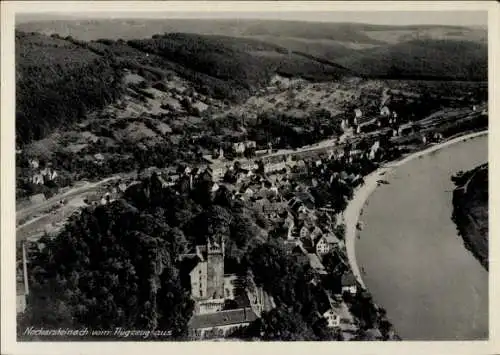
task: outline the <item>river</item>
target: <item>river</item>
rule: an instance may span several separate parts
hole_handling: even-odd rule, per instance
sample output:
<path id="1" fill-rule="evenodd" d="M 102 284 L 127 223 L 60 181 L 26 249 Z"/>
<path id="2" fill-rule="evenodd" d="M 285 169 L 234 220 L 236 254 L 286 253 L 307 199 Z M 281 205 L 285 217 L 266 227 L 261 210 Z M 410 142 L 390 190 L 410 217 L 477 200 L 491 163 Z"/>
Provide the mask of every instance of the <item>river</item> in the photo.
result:
<path id="1" fill-rule="evenodd" d="M 488 338 L 488 273 L 465 247 L 452 220 L 452 194 L 454 187 L 450 177 L 460 170 L 468 170 L 488 161 L 488 140 L 486 135 L 452 145 L 408 162 L 385 175 L 389 184 L 379 186 L 368 199 L 360 219 L 365 225 L 356 242 L 356 256 L 359 267 L 364 269 L 363 281 L 377 303 L 385 309 L 398 334 L 405 340 L 483 340 Z"/>

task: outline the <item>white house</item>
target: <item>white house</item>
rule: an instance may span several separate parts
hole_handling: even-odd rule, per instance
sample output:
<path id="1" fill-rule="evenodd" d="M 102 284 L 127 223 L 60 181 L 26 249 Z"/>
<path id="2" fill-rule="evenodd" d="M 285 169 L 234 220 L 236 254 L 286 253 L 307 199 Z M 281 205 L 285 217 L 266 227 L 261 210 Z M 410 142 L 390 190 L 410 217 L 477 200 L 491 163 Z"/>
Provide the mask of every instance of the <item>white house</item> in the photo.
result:
<path id="1" fill-rule="evenodd" d="M 326 319 L 327 323 L 327 327 L 330 328 L 330 329 L 339 327 L 341 319 L 339 314 L 332 308 L 331 308 L 323 314 L 323 317 Z"/>
<path id="2" fill-rule="evenodd" d="M 246 148 L 244 143 L 243 142 L 233 143 L 233 151 L 238 154 L 242 154 L 244 153 Z"/>
<path id="3" fill-rule="evenodd" d="M 50 168 L 46 168 L 41 171 L 41 175 L 48 181 L 50 181 L 54 180 L 57 176 L 57 172 L 54 170 Z"/>
<path id="4" fill-rule="evenodd" d="M 316 246 L 316 254 L 320 256 L 326 255 L 327 254 L 332 250 L 334 249 L 336 245 L 340 242 L 337 237 L 331 233 L 326 234 L 328 235 L 324 235 L 317 241 Z"/>
<path id="5" fill-rule="evenodd" d="M 43 184 L 44 180 L 43 175 L 41 174 L 34 174 L 31 179 L 31 182 L 34 184 Z"/>

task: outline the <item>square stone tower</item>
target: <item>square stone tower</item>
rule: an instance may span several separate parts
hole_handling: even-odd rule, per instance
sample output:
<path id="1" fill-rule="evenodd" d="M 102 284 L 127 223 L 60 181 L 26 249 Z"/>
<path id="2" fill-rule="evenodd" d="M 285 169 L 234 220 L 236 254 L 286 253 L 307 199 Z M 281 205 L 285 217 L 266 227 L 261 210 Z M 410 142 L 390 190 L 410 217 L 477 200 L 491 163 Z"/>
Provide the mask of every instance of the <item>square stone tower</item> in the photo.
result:
<path id="1" fill-rule="evenodd" d="M 214 237 L 208 238 L 207 249 L 207 297 L 214 299 L 220 299 L 224 298 L 224 248 L 225 246 L 223 237 Z"/>

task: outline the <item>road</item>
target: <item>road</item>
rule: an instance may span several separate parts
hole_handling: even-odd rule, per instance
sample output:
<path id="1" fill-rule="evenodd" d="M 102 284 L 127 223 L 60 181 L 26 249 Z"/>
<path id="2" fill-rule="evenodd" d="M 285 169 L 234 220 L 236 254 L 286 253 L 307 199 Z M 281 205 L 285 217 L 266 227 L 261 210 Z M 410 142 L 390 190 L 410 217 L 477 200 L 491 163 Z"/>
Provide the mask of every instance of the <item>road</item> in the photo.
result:
<path id="1" fill-rule="evenodd" d="M 94 183 L 86 183 L 82 186 L 75 187 L 61 194 L 56 195 L 38 204 L 32 205 L 22 209 L 16 211 L 16 223 L 28 217 L 28 216 L 43 212 L 50 208 L 61 200 L 71 198 L 83 193 L 87 193 L 105 183 L 118 179 L 122 176 L 116 176 L 109 177 Z"/>
<path id="2" fill-rule="evenodd" d="M 22 228 L 32 223 L 41 218 L 40 214 L 46 214 L 46 211 L 63 199 L 75 198 L 79 195 L 88 193 L 102 185 L 111 181 L 123 178 L 132 177 L 136 172 L 130 173 L 118 174 L 93 183 L 86 183 L 82 186 L 75 187 L 65 192 L 40 203 L 21 209 L 16 212 L 16 222 L 25 221 L 22 225 L 18 226 L 18 231 Z M 302 147 L 295 149 L 284 149 L 249 160 L 270 158 L 276 156 L 284 155 L 284 156 L 311 151 L 343 146 L 347 143 L 354 143 L 368 137 L 381 134 L 389 130 L 385 127 L 384 129 L 362 134 L 361 136 L 355 137 L 351 135 L 344 135 L 341 138 L 342 143 L 338 143 L 336 138 L 325 139 L 315 144 Z M 29 216 L 35 216 L 31 220 L 27 220 Z M 217 165 L 216 161 L 211 164 Z M 439 120 L 439 117 L 434 118 Z"/>

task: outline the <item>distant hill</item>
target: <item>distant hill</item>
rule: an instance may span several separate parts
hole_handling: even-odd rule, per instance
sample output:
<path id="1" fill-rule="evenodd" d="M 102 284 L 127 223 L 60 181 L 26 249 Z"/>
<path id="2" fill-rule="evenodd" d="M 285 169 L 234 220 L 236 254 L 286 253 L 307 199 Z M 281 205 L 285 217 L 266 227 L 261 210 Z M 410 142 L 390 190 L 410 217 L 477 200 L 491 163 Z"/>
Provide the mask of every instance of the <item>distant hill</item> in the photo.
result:
<path id="1" fill-rule="evenodd" d="M 39 32 L 49 35 L 53 33 L 58 33 L 62 36 L 70 36 L 83 40 L 91 40 L 101 38 L 120 39 L 129 39 L 148 38 L 155 34 L 177 32 L 216 35 L 257 37 L 261 36 L 315 40 L 321 39 L 349 43 L 356 43 L 377 45 L 404 41 L 413 36 L 425 36 L 436 39 L 448 38 L 453 39 L 472 40 L 486 42 L 486 31 L 482 29 L 457 26 L 424 25 L 420 26 L 392 26 L 351 23 L 336 23 L 268 20 L 207 19 L 134 19 L 62 20 L 51 20 L 22 22 L 17 24 L 18 29 L 27 32 Z"/>
<path id="2" fill-rule="evenodd" d="M 485 76 L 487 45 L 487 31 L 483 29 L 458 26 L 424 25 L 398 26 L 376 25 L 356 23 L 335 23 L 267 20 L 197 19 L 109 19 L 87 20 L 59 20 L 18 23 L 17 29 L 27 32 L 38 32 L 50 35 L 54 33 L 87 41 L 101 38 L 131 40 L 145 39 L 157 34 L 172 33 L 184 33 L 231 37 L 231 41 L 241 47 L 254 50 L 257 43 L 260 51 L 267 45 L 272 53 L 279 47 L 287 51 L 304 54 L 333 63 L 339 64 L 355 72 L 362 72 L 368 75 L 387 76 L 388 69 L 384 67 L 395 61 L 396 71 L 418 75 L 422 74 L 446 78 L 455 76 L 484 80 Z M 478 67 L 478 73 L 467 74 L 468 68 Z M 446 63 L 443 67 L 438 66 L 443 57 Z M 465 54 L 458 57 L 461 53 L 455 50 L 465 50 Z M 288 57 L 279 59 L 289 64 Z M 245 39 L 238 43 L 233 37 Z M 368 70 L 372 64 L 376 69 Z M 415 59 L 423 63 L 415 63 Z M 223 42 L 228 45 L 228 39 Z"/>
<path id="3" fill-rule="evenodd" d="M 122 84 L 123 69 L 141 70 L 150 82 L 168 79 L 168 73 L 175 73 L 203 94 L 220 100 L 241 101 L 265 85 L 274 74 L 290 77 L 299 77 L 313 81 L 334 81 L 347 77 L 450 80 L 487 80 L 487 47 L 483 30 L 460 27 L 430 26 L 379 26 L 359 24 L 314 23 L 291 21 L 219 20 L 58 20 L 18 24 L 16 33 L 17 115 L 16 131 L 21 142 L 41 138 L 62 124 L 78 121 L 88 113 L 101 108 L 121 97 L 125 89 Z"/>
<path id="4" fill-rule="evenodd" d="M 413 40 L 392 45 L 387 45 L 374 48 L 359 50 L 351 54 L 335 60 L 340 64 L 354 71 L 370 77 L 404 79 L 405 78 L 412 79 L 467 80 L 475 80 L 480 81 L 487 80 L 488 73 L 487 64 L 487 46 L 480 43 L 469 41 L 425 39 L 423 40 Z"/>

